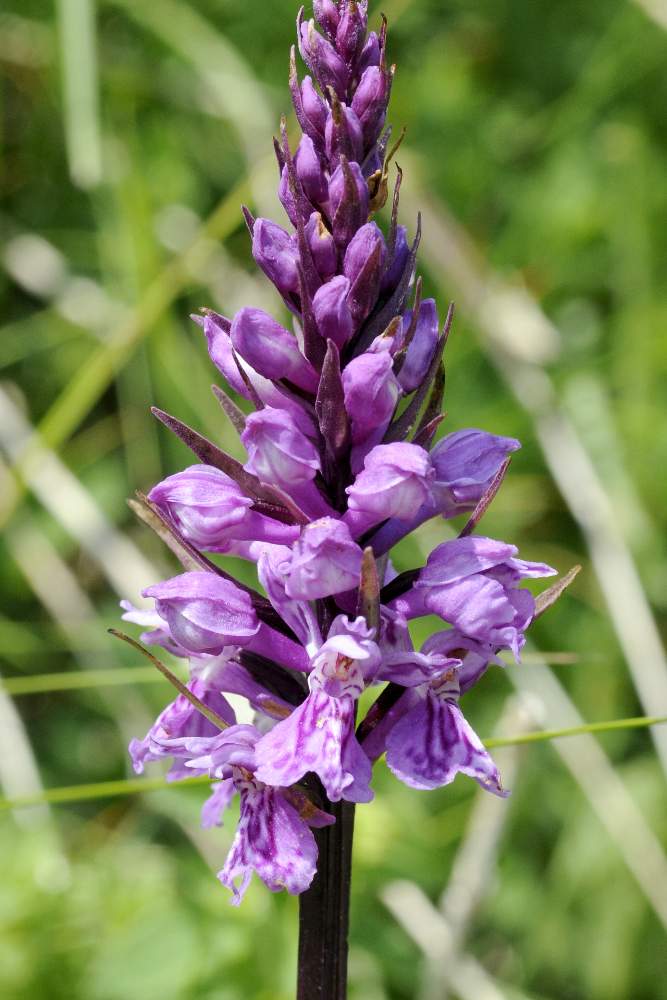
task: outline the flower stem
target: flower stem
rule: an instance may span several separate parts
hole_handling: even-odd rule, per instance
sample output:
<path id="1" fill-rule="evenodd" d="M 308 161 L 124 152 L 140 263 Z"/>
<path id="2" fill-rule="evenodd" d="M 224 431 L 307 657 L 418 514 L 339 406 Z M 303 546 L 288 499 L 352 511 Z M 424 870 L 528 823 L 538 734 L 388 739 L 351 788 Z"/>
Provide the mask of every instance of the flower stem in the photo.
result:
<path id="1" fill-rule="evenodd" d="M 314 831 L 319 851 L 318 871 L 311 888 L 300 896 L 297 1000 L 346 1000 L 349 914 L 353 831 L 354 825 L 354 805 L 347 802 L 324 804 L 324 808 L 337 818 L 335 825 Z"/>

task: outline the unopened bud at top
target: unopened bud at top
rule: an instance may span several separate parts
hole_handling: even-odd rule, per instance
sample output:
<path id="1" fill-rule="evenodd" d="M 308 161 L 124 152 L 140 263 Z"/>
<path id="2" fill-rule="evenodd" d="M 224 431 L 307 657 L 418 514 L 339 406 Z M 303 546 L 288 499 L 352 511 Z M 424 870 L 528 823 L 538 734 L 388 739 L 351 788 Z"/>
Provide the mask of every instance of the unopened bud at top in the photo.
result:
<path id="1" fill-rule="evenodd" d="M 330 41 L 334 41 L 340 20 L 339 4 L 333 0 L 313 0 L 313 9 L 315 18 L 320 26 L 326 33 Z"/>
<path id="2" fill-rule="evenodd" d="M 345 99 L 350 77 L 349 70 L 344 60 L 338 53 L 332 44 L 316 30 L 314 20 L 299 23 L 299 46 L 302 57 L 323 91 L 329 86 L 333 88 L 341 100 Z"/>
<path id="3" fill-rule="evenodd" d="M 360 0 L 343 0 L 340 18 L 336 33 L 336 48 L 349 66 L 354 66 L 362 52 L 365 41 L 367 26 L 367 4 Z"/>

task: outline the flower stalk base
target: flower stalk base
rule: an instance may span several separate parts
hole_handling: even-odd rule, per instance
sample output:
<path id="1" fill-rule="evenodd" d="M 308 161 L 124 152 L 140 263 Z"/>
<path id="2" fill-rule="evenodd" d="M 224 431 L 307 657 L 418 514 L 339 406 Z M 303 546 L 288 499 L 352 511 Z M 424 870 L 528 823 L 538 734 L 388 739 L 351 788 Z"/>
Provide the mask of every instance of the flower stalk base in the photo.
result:
<path id="1" fill-rule="evenodd" d="M 352 850 L 355 804 L 342 801 L 323 806 L 326 810 L 336 817 L 336 824 L 314 831 L 319 851 L 318 872 L 309 890 L 299 896 L 299 939 L 297 1000 L 346 1000 L 349 916 Z"/>

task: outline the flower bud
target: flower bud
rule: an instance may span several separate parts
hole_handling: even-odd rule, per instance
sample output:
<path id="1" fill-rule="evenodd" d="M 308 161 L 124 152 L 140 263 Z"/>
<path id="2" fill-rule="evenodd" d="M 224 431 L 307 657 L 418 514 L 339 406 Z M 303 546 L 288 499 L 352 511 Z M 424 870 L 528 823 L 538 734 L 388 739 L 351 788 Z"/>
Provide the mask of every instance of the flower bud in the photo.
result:
<path id="1" fill-rule="evenodd" d="M 246 496 L 235 481 L 218 469 L 204 465 L 195 465 L 180 473 L 169 477 L 151 490 L 147 498 L 168 514 L 184 537 L 200 548 L 211 551 L 225 537 L 227 532 L 241 524 L 246 517 L 253 501 Z"/>
<path id="2" fill-rule="evenodd" d="M 335 243 L 332 235 L 324 224 L 320 213 L 314 212 L 305 228 L 305 235 L 311 251 L 316 269 L 321 279 L 326 282 L 336 273 L 337 265 L 337 253 Z"/>
<path id="3" fill-rule="evenodd" d="M 362 128 L 364 141 L 367 148 L 375 142 L 385 122 L 390 91 L 390 76 L 378 66 L 370 66 L 365 69 L 352 101 L 352 109 L 356 114 Z"/>
<path id="4" fill-rule="evenodd" d="M 370 222 L 361 227 L 348 245 L 344 261 L 344 273 L 351 285 L 348 301 L 354 322 L 359 326 L 368 315 L 376 303 L 386 263 L 387 251 L 384 237 L 376 223 Z"/>
<path id="5" fill-rule="evenodd" d="M 373 31 L 369 33 L 358 61 L 358 71 L 361 75 L 368 67 L 381 65 L 382 55 L 379 38 L 376 32 Z"/>
<path id="6" fill-rule="evenodd" d="M 228 551 L 232 540 L 255 540 L 276 543 L 291 543 L 298 535 L 298 528 L 278 522 L 251 510 L 253 501 L 244 494 L 236 482 L 220 470 L 206 465 L 195 465 L 182 472 L 167 478 L 152 489 L 148 498 L 167 514 L 185 539 L 204 551 Z"/>
<path id="7" fill-rule="evenodd" d="M 293 548 L 292 558 L 287 572 L 286 591 L 290 598 L 307 601 L 314 600 L 346 592 L 357 587 L 359 583 L 362 557 L 362 550 L 353 540 L 347 527 L 340 521 L 333 518 L 323 518 L 306 526 Z"/>
<path id="8" fill-rule="evenodd" d="M 398 285 L 405 270 L 406 265 L 408 261 L 410 250 L 407 237 L 407 230 L 405 226 L 399 225 L 397 229 L 394 251 L 389 264 L 383 277 L 381 288 L 383 294 L 390 294 Z"/>
<path id="9" fill-rule="evenodd" d="M 447 517 L 452 517 L 459 513 L 472 510 L 484 495 L 507 456 L 520 448 L 520 442 L 514 439 L 497 436 L 475 429 L 466 429 L 449 435 L 442 439 L 433 450 L 431 459 L 436 472 L 435 495 L 441 513 Z"/>
<path id="10" fill-rule="evenodd" d="M 299 26 L 299 48 L 303 59 L 310 69 L 323 91 L 330 85 L 342 100 L 344 99 L 349 82 L 349 71 L 344 61 L 330 42 L 325 39 L 315 28 L 315 23 L 312 19 L 307 22 L 301 22 Z"/>
<path id="11" fill-rule="evenodd" d="M 348 513 L 345 517 L 345 522 L 350 525 L 355 535 L 362 533 L 372 526 L 389 518 L 410 519 L 430 498 L 435 475 L 428 453 L 421 447 L 408 443 L 393 443 L 374 447 L 366 456 L 363 471 L 358 474 L 353 484 L 345 490 L 348 495 Z"/>
<path id="12" fill-rule="evenodd" d="M 301 85 L 301 101 L 304 115 L 311 129 L 309 133 L 315 142 L 318 138 L 323 144 L 328 111 L 326 104 L 316 89 L 310 76 L 306 76 Z"/>
<path id="13" fill-rule="evenodd" d="M 332 112 L 328 115 L 325 133 L 326 143 L 326 153 L 332 165 L 338 162 L 342 154 L 349 160 L 359 162 L 363 159 L 364 141 L 362 126 L 355 112 L 344 104 L 336 103 Z"/>
<path id="14" fill-rule="evenodd" d="M 348 65 L 354 65 L 363 50 L 367 27 L 367 4 L 361 0 L 344 0 L 339 22 L 336 33 L 336 48 Z"/>
<path id="15" fill-rule="evenodd" d="M 345 396 L 345 404 L 350 420 L 353 444 L 352 468 L 355 473 L 361 466 L 365 454 L 375 445 L 380 443 L 392 417 L 400 395 L 400 386 L 392 371 L 392 358 L 388 352 L 376 353 L 365 353 L 353 359 L 343 371 L 342 378 Z"/>
<path id="16" fill-rule="evenodd" d="M 316 372 L 300 352 L 297 339 L 263 310 L 245 307 L 237 313 L 232 324 L 231 337 L 233 346 L 246 361 L 262 375 L 273 380 L 287 379 L 306 391 L 316 392 L 319 380 Z"/>
<path id="17" fill-rule="evenodd" d="M 331 41 L 335 40 L 337 30 L 340 20 L 340 14 L 338 8 L 338 4 L 332 0 L 314 0 L 313 5 L 313 12 L 318 23 L 323 29 Z"/>
<path id="18" fill-rule="evenodd" d="M 308 135 L 304 135 L 299 144 L 295 157 L 296 172 L 307 199 L 314 205 L 319 205 L 326 202 L 328 195 L 328 186 L 322 163 L 312 140 Z"/>
<path id="19" fill-rule="evenodd" d="M 299 292 L 299 279 L 297 267 L 298 253 L 296 242 L 284 229 L 271 221 L 263 218 L 258 218 L 255 222 L 253 229 L 252 251 L 254 259 L 283 297 Z"/>
<path id="20" fill-rule="evenodd" d="M 403 365 L 398 375 L 399 381 L 404 392 L 411 393 L 421 384 L 425 377 L 432 359 L 439 337 L 439 323 L 435 300 L 427 299 L 421 303 L 414 333 L 408 348 Z M 403 316 L 403 337 L 407 336 L 413 321 L 414 312 L 410 310 Z"/>
<path id="21" fill-rule="evenodd" d="M 248 594 L 229 581 L 211 572 L 193 572 L 183 574 L 149 588 L 143 592 L 143 596 L 155 599 L 157 613 L 168 623 L 172 636 L 180 645 L 196 654 L 219 654 L 225 646 L 246 644 L 259 631 L 260 625 Z"/>
<path id="22" fill-rule="evenodd" d="M 229 332 L 232 323 L 216 314 L 208 314 L 204 317 L 192 317 L 204 328 L 207 339 L 209 354 L 213 362 L 236 392 L 244 398 L 251 399 L 251 394 L 239 370 L 239 365 L 261 401 L 264 405 L 291 410 L 298 421 L 309 423 L 309 432 L 316 436 L 315 424 L 306 413 L 300 401 L 295 397 L 286 395 L 269 379 L 261 375 L 237 353 L 234 357 L 233 347 Z"/>
<path id="23" fill-rule="evenodd" d="M 332 222 L 334 239 L 339 246 L 346 246 L 355 234 L 367 220 L 369 211 L 369 197 L 368 188 L 359 164 L 355 162 L 349 162 L 342 156 L 341 162 L 330 179 L 329 186 L 330 215 Z"/>
<path id="24" fill-rule="evenodd" d="M 350 288 L 350 281 L 345 276 L 337 276 L 319 288 L 313 299 L 313 308 L 320 335 L 326 340 L 332 340 L 340 350 L 352 336 L 354 332 L 354 325 L 347 299 Z"/>
<path id="25" fill-rule="evenodd" d="M 320 469 L 320 459 L 316 448 L 297 426 L 291 414 L 285 410 L 268 407 L 248 416 L 241 440 L 249 455 L 245 468 L 267 483 L 274 483 L 286 489 L 312 480 Z"/>

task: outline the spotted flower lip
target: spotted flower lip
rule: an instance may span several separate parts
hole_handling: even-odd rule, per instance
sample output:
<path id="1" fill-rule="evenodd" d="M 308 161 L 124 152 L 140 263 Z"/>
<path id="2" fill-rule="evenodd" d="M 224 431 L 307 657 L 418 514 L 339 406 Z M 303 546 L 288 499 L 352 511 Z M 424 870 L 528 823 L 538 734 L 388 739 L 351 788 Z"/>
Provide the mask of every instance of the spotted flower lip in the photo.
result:
<path id="1" fill-rule="evenodd" d="M 318 774 L 331 801 L 338 801 L 342 798 L 356 802 L 369 802 L 373 795 L 370 788 L 371 764 L 357 740 L 354 731 L 356 702 L 365 687 L 365 673 L 374 674 L 379 660 L 379 651 L 363 618 L 352 622 L 339 616 L 333 624 L 327 640 L 313 657 L 313 668 L 309 676 L 310 693 L 302 705 L 258 742 L 256 747 L 257 777 L 270 785 L 290 785 L 299 781 L 310 771 Z"/>
<path id="2" fill-rule="evenodd" d="M 425 790 L 441 787 L 450 783 L 459 772 L 473 778 L 486 789 L 504 798 L 507 793 L 503 791 L 499 771 L 477 735 L 464 718 L 456 698 L 441 697 L 430 688 L 415 706 L 393 728 L 387 741 L 387 763 L 391 771 L 403 782 L 413 788 Z"/>
<path id="3" fill-rule="evenodd" d="M 462 712 L 460 700 L 477 686 L 503 649 L 519 654 L 535 612 L 535 600 L 521 582 L 553 574 L 546 564 L 523 561 L 514 545 L 474 534 L 520 442 L 476 428 L 450 429 L 436 442 L 445 386 L 442 364 L 453 310 L 441 331 L 437 303 L 423 296 L 416 262 L 423 220 L 406 227 L 399 219 L 401 171 L 391 180 L 392 139 L 386 116 L 395 68 L 388 63 L 386 24 L 369 32 L 366 0 L 314 0 L 314 20 L 297 15 L 297 48 L 309 71 L 300 79 L 296 46 L 290 58 L 289 89 L 302 136 L 293 143 L 283 119 L 275 146 L 279 174 L 278 195 L 287 216 L 279 223 L 244 212 L 255 262 L 277 291 L 280 317 L 248 304 L 229 318 L 209 308 L 193 318 L 202 329 L 211 361 L 229 388 L 215 393 L 241 442 L 232 454 L 172 417 L 168 425 L 194 453 L 197 463 L 153 486 L 148 498 L 150 521 L 183 565 L 183 572 L 144 590 L 151 611 L 123 602 L 124 619 L 145 629 L 141 639 L 178 657 L 190 676 L 144 737 L 131 742 L 130 753 L 138 773 L 151 761 L 172 759 L 171 780 L 198 774 L 215 782 L 201 813 L 205 828 L 219 826 L 232 799 L 239 796 L 240 818 L 220 879 L 238 905 L 255 873 L 271 891 L 306 892 L 316 874 L 319 833 L 348 804 L 370 803 L 373 763 L 385 754 L 390 772 L 413 789 L 442 788 L 462 773 L 496 795 L 505 795 L 496 766 Z M 420 566 L 402 573 L 392 565 L 392 548 L 432 518 L 452 519 L 474 511 L 459 536 L 438 544 Z M 410 631 L 412 619 L 437 615 L 444 624 L 416 649 Z M 253 724 L 239 724 L 228 700 L 243 698 L 252 712 Z M 226 557 L 242 557 L 247 572 L 237 585 Z M 372 691 L 377 694 L 363 719 L 356 719 Z M 388 200 L 393 208 L 385 225 L 379 211 Z"/>

